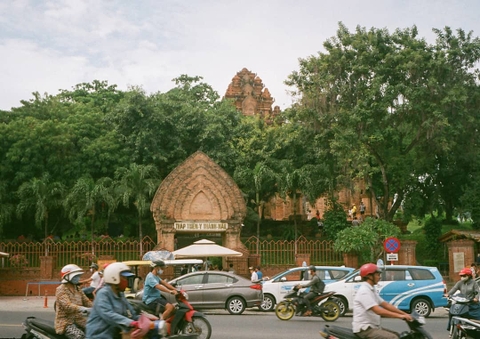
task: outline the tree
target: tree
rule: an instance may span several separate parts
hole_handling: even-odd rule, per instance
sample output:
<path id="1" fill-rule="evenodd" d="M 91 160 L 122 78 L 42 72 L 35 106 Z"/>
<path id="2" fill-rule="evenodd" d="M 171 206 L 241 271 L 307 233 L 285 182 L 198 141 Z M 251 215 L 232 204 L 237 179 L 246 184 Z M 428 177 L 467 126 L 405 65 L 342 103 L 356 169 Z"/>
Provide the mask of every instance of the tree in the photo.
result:
<path id="1" fill-rule="evenodd" d="M 65 192 L 65 186 L 58 182 L 51 181 L 49 173 L 46 172 L 41 178 L 34 178 L 29 181 L 22 184 L 18 189 L 17 194 L 20 200 L 19 204 L 17 206 L 17 214 L 20 216 L 26 212 L 29 209 L 33 208 L 35 212 L 35 224 L 39 227 L 44 227 L 46 240 L 49 236 L 48 229 L 49 211 L 54 208 L 60 206 Z M 44 255 L 48 255 L 47 251 Z"/>
<path id="2" fill-rule="evenodd" d="M 265 202 L 272 194 L 272 190 L 274 174 L 270 168 L 263 162 L 258 162 L 253 169 L 237 168 L 235 174 L 235 178 L 238 184 L 240 185 L 250 193 L 249 196 L 254 195 L 254 199 L 249 200 L 256 208 L 258 218 L 257 221 L 257 245 L 256 250 L 258 255 L 259 251 L 260 235 L 260 227 L 263 216 L 263 209 Z"/>
<path id="3" fill-rule="evenodd" d="M 115 176 L 119 183 L 118 190 L 124 205 L 128 207 L 132 201 L 137 211 L 138 219 L 138 224 L 140 247 L 140 256 L 143 256 L 143 248 L 142 243 L 143 239 L 142 222 L 142 218 L 149 209 L 151 198 L 153 194 L 158 187 L 159 183 L 157 169 L 151 165 L 138 165 L 134 163 L 127 168 L 121 168 L 117 169 Z"/>
<path id="4" fill-rule="evenodd" d="M 96 181 L 90 176 L 85 176 L 78 179 L 68 194 L 64 202 L 64 209 L 68 212 L 70 219 L 80 221 L 84 216 L 89 216 L 90 220 L 91 237 L 92 245 L 92 254 L 94 254 L 94 249 L 93 244 L 95 231 L 94 230 L 94 226 L 97 214 L 97 204 L 104 203 L 108 206 L 108 217 L 115 210 L 118 204 L 118 198 L 115 191 L 115 186 L 113 180 L 107 177 L 101 178 Z"/>
<path id="5" fill-rule="evenodd" d="M 3 226 L 9 222 L 14 211 L 14 205 L 6 198 L 8 198 L 7 189 L 7 183 L 5 182 L 0 181 L 0 236 L 2 235 L 3 231 Z"/>
<path id="6" fill-rule="evenodd" d="M 302 95 L 299 105 L 315 119 L 309 128 L 315 128 L 325 142 L 327 150 L 336 157 L 340 164 L 333 175 L 339 177 L 365 179 L 369 191 L 380 207 L 379 213 L 382 218 L 391 221 L 410 188 L 418 183 L 419 178 L 434 171 L 436 151 L 451 146 L 447 137 L 451 131 L 449 118 L 452 107 L 465 107 L 464 96 L 454 96 L 465 84 L 466 69 L 478 59 L 479 41 L 459 45 L 457 52 L 450 49 L 437 49 L 418 37 L 417 27 L 397 31 L 391 34 L 385 29 L 366 29 L 358 26 L 353 34 L 344 25 L 340 23 L 337 35 L 323 44 L 327 52 L 300 60 L 300 70 L 291 74 L 286 84 L 298 87 L 298 93 Z M 453 71 L 447 71 L 456 65 L 448 61 L 449 51 L 465 55 L 465 63 L 460 62 Z M 457 80 L 459 73 L 465 76 Z"/>
<path id="7" fill-rule="evenodd" d="M 399 236 L 400 232 L 398 227 L 384 220 L 371 218 L 369 216 L 360 226 L 350 227 L 339 232 L 334 243 L 334 247 L 336 251 L 348 253 L 349 252 L 355 252 L 362 255 L 365 261 L 374 262 L 381 257 L 384 251 L 383 248 L 383 243 L 387 238 Z"/>

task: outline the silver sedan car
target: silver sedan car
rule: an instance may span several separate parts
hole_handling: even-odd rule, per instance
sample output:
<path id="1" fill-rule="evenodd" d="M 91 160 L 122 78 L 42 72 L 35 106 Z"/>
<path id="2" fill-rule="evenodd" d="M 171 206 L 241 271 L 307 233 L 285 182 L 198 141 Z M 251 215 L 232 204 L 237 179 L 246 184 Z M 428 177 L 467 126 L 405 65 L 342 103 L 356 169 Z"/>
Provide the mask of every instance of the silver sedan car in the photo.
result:
<path id="1" fill-rule="evenodd" d="M 188 299 L 191 305 L 197 309 L 211 309 L 218 308 L 225 309 L 231 314 L 242 314 L 246 308 L 258 306 L 263 302 L 262 284 L 257 283 L 253 283 L 248 279 L 232 273 L 220 271 L 198 271 L 178 277 L 168 282 L 179 290 L 184 290 L 188 295 Z M 175 296 L 164 294 L 169 302 L 175 303 Z"/>

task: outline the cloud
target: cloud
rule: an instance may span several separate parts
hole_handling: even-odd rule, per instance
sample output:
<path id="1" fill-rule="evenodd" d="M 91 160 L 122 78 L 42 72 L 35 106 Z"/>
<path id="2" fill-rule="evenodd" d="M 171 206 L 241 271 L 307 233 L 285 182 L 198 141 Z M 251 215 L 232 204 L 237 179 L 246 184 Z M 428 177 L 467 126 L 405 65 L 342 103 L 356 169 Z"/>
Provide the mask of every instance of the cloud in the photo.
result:
<path id="1" fill-rule="evenodd" d="M 480 24 L 476 18 L 480 5 L 474 0 L 469 0 L 458 3 L 434 0 L 414 1 L 375 0 L 364 2 L 341 0 L 334 1 L 252 0 L 222 2 L 210 0 L 186 1 L 164 0 L 147 0 L 140 2 L 122 1 L 19 0 L 0 3 L 0 73 L 2 77 L 0 92 L 0 110 L 20 105 L 20 100 L 30 99 L 32 92 L 55 94 L 61 89 L 70 89 L 78 83 L 105 80 L 125 90 L 130 86 L 141 86 L 149 93 L 168 90 L 173 87 L 172 79 L 182 74 L 199 75 L 223 96 L 232 77 L 244 67 L 259 75 L 282 109 L 293 103 L 284 82 L 292 71 L 298 69 L 298 58 L 304 58 L 322 51 L 323 42 L 335 34 L 340 20 L 352 30 L 358 25 L 391 29 L 418 26 L 421 35 L 433 40 L 432 28 L 447 26 L 480 32 Z"/>

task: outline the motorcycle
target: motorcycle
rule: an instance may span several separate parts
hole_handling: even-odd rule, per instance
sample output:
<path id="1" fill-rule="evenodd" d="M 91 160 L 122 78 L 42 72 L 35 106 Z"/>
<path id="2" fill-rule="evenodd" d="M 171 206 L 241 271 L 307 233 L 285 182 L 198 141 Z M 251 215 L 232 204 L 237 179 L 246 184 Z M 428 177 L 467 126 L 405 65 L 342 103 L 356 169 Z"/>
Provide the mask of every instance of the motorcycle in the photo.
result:
<path id="1" fill-rule="evenodd" d="M 22 324 L 26 332 L 22 335 L 21 339 L 31 339 L 35 338 L 42 339 L 67 339 L 67 337 L 63 335 L 56 334 L 54 322 L 49 320 L 33 317 L 35 316 L 31 316 L 26 318 L 26 319 Z M 81 313 L 83 316 L 87 317 L 91 309 L 87 309 Z"/>
<path id="2" fill-rule="evenodd" d="M 294 315 L 301 316 L 307 311 L 307 306 L 303 297 L 307 294 L 301 291 L 295 287 L 294 287 L 291 292 L 285 295 L 284 300 L 278 303 L 275 309 L 276 316 L 281 320 L 290 320 Z M 320 294 L 312 300 L 310 302 L 312 306 L 312 312 L 311 316 L 321 317 L 326 321 L 332 322 L 338 319 L 341 313 L 340 306 L 335 300 L 334 298 L 328 299 L 336 293 L 332 291 L 333 292 L 324 293 Z"/>
<path id="3" fill-rule="evenodd" d="M 454 329 L 452 332 L 451 339 L 480 339 L 480 321 L 465 318 L 454 316 L 452 326 Z"/>
<path id="4" fill-rule="evenodd" d="M 168 319 L 164 319 L 167 325 L 167 335 L 191 334 L 196 335 L 200 339 L 209 339 L 211 335 L 212 331 L 210 323 L 204 314 L 195 310 L 188 301 L 188 295 L 185 291 L 181 290 L 176 295 L 177 304 L 175 306 L 175 312 Z M 163 310 L 159 309 L 154 312 L 144 303 L 140 300 L 134 299 L 127 299 L 130 303 L 139 314 L 148 314 L 157 317 L 159 317 Z"/>
<path id="5" fill-rule="evenodd" d="M 448 298 L 448 306 L 444 307 L 449 311 L 449 318 L 447 327 L 447 331 L 449 331 L 449 336 L 452 337 L 454 336 L 454 333 L 457 329 L 456 324 L 457 320 L 454 318 L 470 318 L 469 313 L 469 305 L 472 301 L 461 294 L 456 294 Z"/>
<path id="6" fill-rule="evenodd" d="M 423 326 L 425 323 L 425 318 L 414 311 L 412 314 L 413 320 L 412 322 L 406 321 L 410 330 L 402 332 L 399 338 L 404 339 L 433 339 L 433 337 L 425 330 Z M 325 325 L 324 329 L 320 331 L 320 335 L 324 338 L 331 339 L 359 339 L 353 332 L 351 328 L 345 328 L 333 325 Z"/>

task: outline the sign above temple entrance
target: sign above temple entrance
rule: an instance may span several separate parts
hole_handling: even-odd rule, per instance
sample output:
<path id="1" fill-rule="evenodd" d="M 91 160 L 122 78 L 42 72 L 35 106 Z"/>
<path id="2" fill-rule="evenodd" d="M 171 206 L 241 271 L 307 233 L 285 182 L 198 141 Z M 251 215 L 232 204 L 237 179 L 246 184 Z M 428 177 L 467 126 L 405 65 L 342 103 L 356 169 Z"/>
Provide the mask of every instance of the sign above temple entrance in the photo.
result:
<path id="1" fill-rule="evenodd" d="M 194 231 L 199 232 L 197 231 L 216 232 L 225 232 L 228 228 L 228 223 L 214 222 L 190 222 L 174 222 L 174 229 L 179 232 L 183 231 L 187 231 L 189 232 Z"/>

